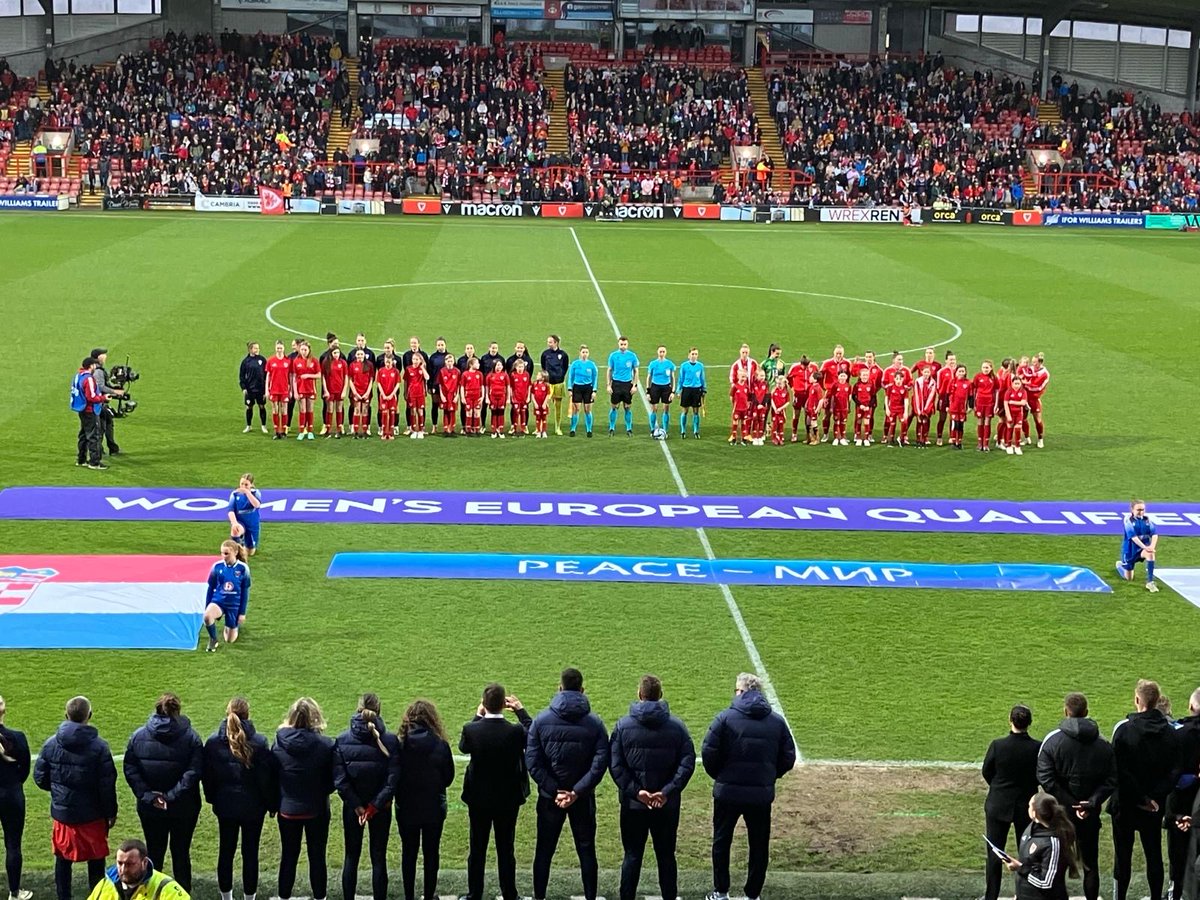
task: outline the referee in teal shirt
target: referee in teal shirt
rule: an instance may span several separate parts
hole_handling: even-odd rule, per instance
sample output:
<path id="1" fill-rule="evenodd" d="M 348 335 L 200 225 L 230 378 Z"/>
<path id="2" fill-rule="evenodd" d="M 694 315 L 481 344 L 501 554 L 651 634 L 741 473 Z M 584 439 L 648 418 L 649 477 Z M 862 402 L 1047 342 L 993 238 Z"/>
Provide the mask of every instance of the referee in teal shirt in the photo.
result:
<path id="1" fill-rule="evenodd" d="M 698 349 L 694 347 L 689 350 L 687 361 L 681 364 L 678 370 L 678 382 L 680 393 L 681 412 L 679 422 L 681 438 L 687 438 L 687 417 L 690 409 L 693 417 L 693 438 L 698 439 L 700 435 L 700 413 L 707 387 L 705 366 L 698 361 Z"/>
<path id="2" fill-rule="evenodd" d="M 666 438 L 670 425 L 670 405 L 674 396 L 676 364 L 667 357 L 667 351 L 665 346 L 660 345 L 657 349 L 656 356 L 647 366 L 647 394 L 651 407 L 649 418 L 650 431 L 653 437 L 661 422 L 664 440 Z"/>
<path id="3" fill-rule="evenodd" d="M 569 437 L 576 436 L 580 408 L 584 413 L 586 436 L 592 438 L 593 426 L 593 416 L 592 407 L 595 391 L 598 385 L 598 369 L 595 363 L 590 360 L 590 351 L 586 345 L 581 345 L 579 359 L 572 362 L 568 368 L 565 382 L 571 396 L 570 424 Z"/>
<path id="4" fill-rule="evenodd" d="M 633 392 L 637 390 L 639 361 L 637 356 L 628 349 L 629 341 L 624 335 L 618 338 L 618 349 L 611 353 L 608 360 L 607 385 L 610 396 L 611 408 L 609 415 L 609 437 L 613 436 L 615 432 L 618 406 L 624 405 L 624 422 L 627 436 L 632 436 L 633 418 L 631 405 Z"/>

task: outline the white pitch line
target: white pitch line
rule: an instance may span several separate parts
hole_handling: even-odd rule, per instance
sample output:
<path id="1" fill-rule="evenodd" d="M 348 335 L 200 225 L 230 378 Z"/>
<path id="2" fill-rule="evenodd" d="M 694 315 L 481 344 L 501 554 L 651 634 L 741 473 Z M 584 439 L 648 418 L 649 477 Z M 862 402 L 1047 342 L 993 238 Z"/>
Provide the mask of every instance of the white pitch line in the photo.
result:
<path id="1" fill-rule="evenodd" d="M 734 621 L 756 673 L 761 680 L 767 699 L 782 717 L 795 743 L 795 736 L 760 654 L 746 624 L 739 606 L 728 585 L 720 584 L 720 588 L 730 614 Z M 578 237 L 575 228 L 571 225 L 570 233 L 594 290 L 616 337 L 622 334 Z M 689 493 L 666 441 L 658 441 L 681 497 L 688 498 Z M 715 561 L 716 557 L 705 531 L 701 526 L 695 530 L 708 561 Z M 652 411 L 644 392 L 637 390 L 647 415 Z M 803 763 L 804 759 L 797 743 L 796 750 L 797 764 Z"/>

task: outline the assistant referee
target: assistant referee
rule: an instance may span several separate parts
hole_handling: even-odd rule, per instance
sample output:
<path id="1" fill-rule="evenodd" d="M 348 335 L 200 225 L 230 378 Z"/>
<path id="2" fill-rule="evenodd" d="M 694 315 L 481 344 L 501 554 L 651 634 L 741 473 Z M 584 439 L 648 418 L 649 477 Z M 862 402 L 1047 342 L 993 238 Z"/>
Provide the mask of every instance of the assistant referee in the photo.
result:
<path id="1" fill-rule="evenodd" d="M 607 384 L 611 405 L 608 433 L 610 437 L 615 434 L 618 406 L 624 406 L 624 423 L 627 436 L 632 436 L 633 420 L 631 404 L 633 393 L 637 389 L 639 360 L 635 353 L 629 350 L 628 338 L 623 335 L 618 338 L 618 349 L 611 353 L 608 360 Z"/>
<path id="2" fill-rule="evenodd" d="M 570 437 L 576 436 L 580 408 L 584 413 L 586 437 L 591 438 L 593 431 L 593 417 L 592 406 L 596 389 L 598 385 L 598 369 L 595 363 L 590 360 L 590 352 L 587 345 L 582 345 L 578 359 L 571 363 L 567 371 L 566 384 L 571 392 Z"/>
<path id="3" fill-rule="evenodd" d="M 681 439 L 687 437 L 687 417 L 690 410 L 693 417 L 692 437 L 699 440 L 701 411 L 706 391 L 706 367 L 698 361 L 698 348 L 692 347 L 689 351 L 687 360 L 678 367 L 678 381 L 681 409 L 679 423 Z"/>

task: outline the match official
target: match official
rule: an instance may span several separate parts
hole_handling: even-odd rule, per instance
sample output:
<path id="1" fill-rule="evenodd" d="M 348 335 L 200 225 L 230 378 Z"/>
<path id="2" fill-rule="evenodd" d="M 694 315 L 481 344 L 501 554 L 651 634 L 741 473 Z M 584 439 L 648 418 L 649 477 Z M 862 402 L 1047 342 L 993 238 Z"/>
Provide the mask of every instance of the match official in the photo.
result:
<path id="1" fill-rule="evenodd" d="M 1086 900 L 1097 900 L 1099 889 L 1098 851 L 1102 806 L 1117 787 L 1117 774 L 1112 746 L 1100 734 L 1096 722 L 1088 716 L 1088 702 L 1085 694 L 1074 692 L 1066 695 L 1064 702 L 1064 717 L 1057 729 L 1049 733 L 1042 742 L 1037 763 L 1037 780 L 1044 789 L 1055 797 L 1066 811 L 1074 827 L 1083 870 L 1083 889 Z"/>
<path id="2" fill-rule="evenodd" d="M 248 433 L 252 430 L 253 412 L 256 404 L 258 408 L 262 433 L 267 434 L 266 419 L 266 361 L 260 352 L 259 342 L 252 341 L 247 343 L 247 355 L 241 362 L 239 372 L 239 386 L 242 391 L 245 408 L 245 426 L 242 433 Z"/>
<path id="3" fill-rule="evenodd" d="M 610 772 L 620 792 L 620 830 L 624 852 L 620 882 L 620 900 L 634 900 L 637 892 L 647 838 L 652 837 L 658 871 L 660 894 L 664 899 L 677 897 L 678 879 L 676 850 L 682 792 L 694 773 L 696 761 L 694 743 L 684 723 L 670 713 L 668 703 L 662 696 L 662 683 L 655 675 L 645 675 L 640 681 L 637 701 L 630 705 L 629 714 L 615 724 L 610 741 Z"/>
<path id="4" fill-rule="evenodd" d="M 704 365 L 698 361 L 698 348 L 692 347 L 689 351 L 687 360 L 679 366 L 678 377 L 681 410 L 679 419 L 680 437 L 687 438 L 687 417 L 690 410 L 693 417 L 692 437 L 697 440 L 700 436 L 700 427 L 701 411 L 706 391 L 706 370 Z"/>
<path id="5" fill-rule="evenodd" d="M 624 406 L 624 423 L 627 436 L 632 436 L 633 420 L 631 403 L 633 394 L 637 389 L 639 360 L 635 353 L 629 350 L 628 338 L 622 335 L 618 339 L 618 348 L 611 353 L 608 359 L 607 374 L 607 387 L 610 397 L 611 408 L 608 421 L 609 425 L 608 432 L 610 437 L 614 435 L 619 407 Z"/>
<path id="6" fill-rule="evenodd" d="M 985 803 L 986 838 L 1002 850 L 1006 847 L 1009 829 L 1014 831 L 1018 843 L 1030 822 L 1028 810 L 1030 798 L 1038 791 L 1037 768 L 1040 743 L 1027 733 L 1033 719 L 1031 711 L 1025 705 L 1015 705 L 1009 713 L 1010 734 L 989 744 L 982 767 L 982 775 L 989 787 Z M 997 900 L 1001 888 L 1002 868 L 1000 860 L 990 850 L 986 852 L 985 874 L 986 878 L 984 900 Z"/>
<path id="7" fill-rule="evenodd" d="M 126 392 L 120 389 L 113 388 L 108 385 L 108 374 L 105 367 L 108 350 L 104 348 L 94 348 L 91 352 L 91 356 L 98 362 L 93 374 L 97 391 L 106 400 L 100 407 L 100 420 L 102 436 L 105 444 L 110 455 L 120 455 L 120 448 L 115 441 L 114 430 L 114 416 L 112 410 L 108 407 L 107 400 L 111 397 L 124 397 Z"/>
<path id="8" fill-rule="evenodd" d="M 547 338 L 547 349 L 542 352 L 540 359 L 540 369 L 546 373 L 551 389 L 551 396 L 554 412 L 555 435 L 561 436 L 562 409 L 564 397 L 564 385 L 570 361 L 568 355 L 560 348 L 560 337 L 556 334 L 550 334 Z"/>
<path id="9" fill-rule="evenodd" d="M 579 358 L 571 363 L 567 371 L 566 384 L 571 396 L 570 421 L 569 436 L 575 437 L 578 424 L 580 410 L 583 411 L 586 437 L 591 438 L 593 433 L 593 405 L 595 392 L 598 386 L 598 367 L 590 359 L 590 352 L 587 345 L 581 345 L 579 353 Z"/>

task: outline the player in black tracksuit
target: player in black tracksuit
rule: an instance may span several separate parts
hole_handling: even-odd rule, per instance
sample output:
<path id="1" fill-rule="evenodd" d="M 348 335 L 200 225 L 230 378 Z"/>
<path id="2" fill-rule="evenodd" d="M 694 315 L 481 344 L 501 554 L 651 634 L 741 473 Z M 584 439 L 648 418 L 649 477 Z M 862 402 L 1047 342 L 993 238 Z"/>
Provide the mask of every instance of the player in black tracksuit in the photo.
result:
<path id="1" fill-rule="evenodd" d="M 1172 900 L 1181 900 L 1193 826 L 1192 812 L 1200 791 L 1200 690 L 1192 695 L 1189 705 L 1190 715 L 1176 722 L 1176 733 L 1179 744 L 1178 764 L 1173 777 L 1174 786 L 1164 805 L 1164 827 L 1167 832 L 1168 873 Z"/>
<path id="2" fill-rule="evenodd" d="M 266 434 L 266 418 L 265 359 L 259 352 L 259 343 L 250 341 L 247 345 L 248 355 L 241 361 L 239 373 L 239 385 L 243 393 L 245 408 L 245 431 L 249 431 L 252 426 L 254 405 L 258 405 L 261 429 Z"/>
<path id="3" fill-rule="evenodd" d="M 1055 797 L 1067 812 L 1075 829 L 1083 873 L 1083 889 L 1086 900 L 1096 900 L 1099 892 L 1098 849 L 1103 805 L 1117 787 L 1117 775 L 1112 747 L 1100 734 L 1096 722 L 1088 717 L 1087 698 L 1078 692 L 1066 696 L 1064 712 L 1066 717 L 1043 741 L 1037 763 L 1037 780 L 1044 789 Z"/>
<path id="4" fill-rule="evenodd" d="M 1146 857 L 1146 870 L 1151 900 L 1161 900 L 1164 880 L 1161 831 L 1165 801 L 1173 786 L 1173 776 L 1178 764 L 1178 738 L 1173 726 L 1164 714 L 1157 709 L 1159 690 L 1155 682 L 1143 681 L 1138 683 L 1135 698 L 1136 711 L 1117 724 L 1112 734 L 1119 786 L 1106 807 L 1112 817 L 1114 852 L 1114 900 L 1126 900 L 1131 874 L 1132 853 L 1135 836 L 1139 837 Z"/>

